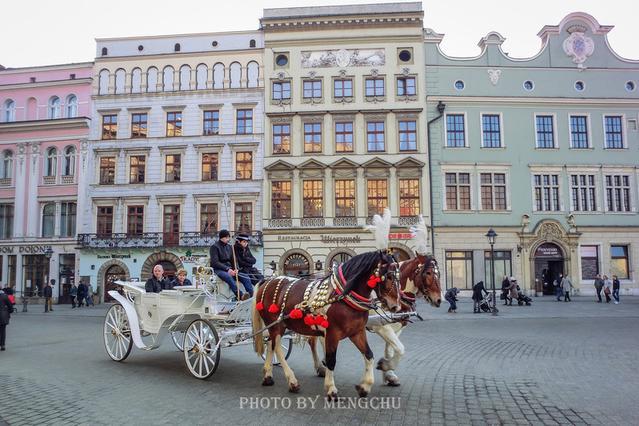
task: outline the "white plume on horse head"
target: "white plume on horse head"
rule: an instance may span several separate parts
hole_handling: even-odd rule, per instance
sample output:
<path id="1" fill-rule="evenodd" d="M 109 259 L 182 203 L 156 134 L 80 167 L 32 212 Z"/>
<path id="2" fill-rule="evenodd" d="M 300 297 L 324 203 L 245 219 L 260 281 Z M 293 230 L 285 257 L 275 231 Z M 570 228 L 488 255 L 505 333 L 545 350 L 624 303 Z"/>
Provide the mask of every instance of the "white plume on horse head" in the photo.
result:
<path id="1" fill-rule="evenodd" d="M 420 214 L 419 218 L 419 222 L 415 225 L 411 226 L 410 231 L 415 242 L 415 252 L 419 254 L 426 254 L 428 251 L 428 229 L 425 223 L 424 219 Z"/>
<path id="2" fill-rule="evenodd" d="M 391 213 L 389 209 L 385 208 L 382 216 L 377 215 L 377 214 L 373 216 L 371 225 L 366 225 L 365 228 L 373 233 L 375 237 L 375 244 L 377 249 L 382 250 L 389 248 L 389 235 L 391 224 Z"/>

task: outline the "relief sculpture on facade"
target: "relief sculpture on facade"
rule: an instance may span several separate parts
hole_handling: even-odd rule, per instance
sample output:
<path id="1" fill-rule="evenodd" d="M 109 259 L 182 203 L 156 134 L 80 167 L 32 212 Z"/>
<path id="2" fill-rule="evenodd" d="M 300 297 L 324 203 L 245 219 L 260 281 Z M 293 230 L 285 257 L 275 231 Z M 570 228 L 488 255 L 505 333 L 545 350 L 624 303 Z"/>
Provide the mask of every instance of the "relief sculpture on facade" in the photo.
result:
<path id="1" fill-rule="evenodd" d="M 352 49 L 354 50 L 338 49 L 340 50 L 316 51 L 311 51 L 301 52 L 301 63 L 303 68 L 324 68 L 337 67 L 341 68 L 357 66 L 381 66 L 385 64 L 385 53 L 383 49 L 370 49 L 364 50 Z"/>

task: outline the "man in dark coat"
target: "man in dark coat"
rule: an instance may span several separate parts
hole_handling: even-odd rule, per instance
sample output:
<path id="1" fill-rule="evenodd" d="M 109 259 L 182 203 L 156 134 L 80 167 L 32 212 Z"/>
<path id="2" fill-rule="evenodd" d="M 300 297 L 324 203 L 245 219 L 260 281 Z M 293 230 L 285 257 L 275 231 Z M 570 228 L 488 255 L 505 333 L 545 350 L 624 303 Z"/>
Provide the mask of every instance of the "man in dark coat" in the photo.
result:
<path id="1" fill-rule="evenodd" d="M 250 279 L 244 274 L 240 275 L 234 261 L 232 248 L 229 244 L 230 238 L 230 232 L 224 229 L 219 231 L 218 240 L 210 248 L 210 265 L 214 270 L 215 274 L 221 279 L 226 282 L 234 295 L 238 295 L 238 290 L 236 284 L 236 274 L 248 294 L 248 297 L 242 292 L 240 292 L 240 298 L 244 300 L 253 295 L 253 287 Z"/>
<path id="2" fill-rule="evenodd" d="M 0 350 L 5 352 L 6 327 L 9 323 L 10 319 L 10 315 L 13 311 L 13 307 L 7 295 L 3 290 L 0 290 Z"/>
<path id="3" fill-rule="evenodd" d="M 254 267 L 256 260 L 250 251 L 249 244 L 250 237 L 245 234 L 239 234 L 236 238 L 236 242 L 234 246 L 240 277 L 244 275 L 248 276 L 253 286 L 257 285 L 264 277 L 257 268 Z"/>
<path id="4" fill-rule="evenodd" d="M 43 294 L 45 298 L 45 307 L 44 312 L 46 313 L 50 311 L 53 311 L 52 306 L 52 297 L 53 293 L 51 283 L 55 281 L 54 280 L 50 280 L 52 281 L 48 282 L 43 291 Z"/>
<path id="5" fill-rule="evenodd" d="M 146 281 L 145 285 L 145 289 L 147 293 L 159 293 L 165 289 L 171 289 L 172 285 L 163 277 L 164 271 L 162 266 L 158 264 L 153 269 L 153 276 Z"/>
<path id="6" fill-rule="evenodd" d="M 483 293 L 488 294 L 488 293 L 485 288 L 484 285 L 483 281 L 479 282 L 473 286 L 473 293 L 472 298 L 474 302 L 474 313 L 480 313 L 481 311 L 480 307 L 480 303 L 484 296 Z"/>
<path id="7" fill-rule="evenodd" d="M 78 308 L 83 306 L 88 290 L 87 286 L 85 285 L 83 281 L 80 281 L 80 284 L 78 285 L 77 296 L 78 304 Z"/>

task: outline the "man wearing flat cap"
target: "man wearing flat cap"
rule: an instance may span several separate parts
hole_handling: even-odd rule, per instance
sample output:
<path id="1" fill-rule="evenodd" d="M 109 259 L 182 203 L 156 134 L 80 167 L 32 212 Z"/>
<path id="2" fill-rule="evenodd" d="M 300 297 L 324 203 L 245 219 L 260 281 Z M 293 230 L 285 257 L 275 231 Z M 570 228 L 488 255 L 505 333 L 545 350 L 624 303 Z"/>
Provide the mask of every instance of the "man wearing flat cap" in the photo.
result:
<path id="1" fill-rule="evenodd" d="M 213 268 L 216 275 L 229 285 L 229 287 L 234 295 L 238 295 L 238 290 L 236 284 L 236 275 L 238 275 L 239 279 L 247 293 L 240 292 L 240 299 L 244 300 L 253 295 L 253 287 L 251 281 L 248 276 L 239 273 L 238 269 L 234 262 L 232 248 L 229 243 L 230 239 L 230 234 L 228 230 L 222 228 L 219 232 L 217 241 L 210 247 L 210 266 Z"/>
<path id="2" fill-rule="evenodd" d="M 236 241 L 234 248 L 239 271 L 241 275 L 239 276 L 245 275 L 249 277 L 253 286 L 260 282 L 264 278 L 258 269 L 254 267 L 256 260 L 252 254 L 249 247 L 250 236 L 246 234 L 240 234 L 236 236 Z"/>

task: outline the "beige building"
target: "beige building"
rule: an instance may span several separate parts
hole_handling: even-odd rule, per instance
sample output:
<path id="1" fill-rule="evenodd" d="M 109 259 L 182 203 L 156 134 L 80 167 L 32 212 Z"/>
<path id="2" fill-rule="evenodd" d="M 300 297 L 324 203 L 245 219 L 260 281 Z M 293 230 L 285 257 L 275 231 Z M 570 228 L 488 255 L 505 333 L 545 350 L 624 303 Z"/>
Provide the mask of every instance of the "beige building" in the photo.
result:
<path id="1" fill-rule="evenodd" d="M 266 9 L 261 22 L 264 35 L 265 125 L 263 230 L 264 234 L 264 263 L 276 262 L 279 271 L 294 275 L 311 273 L 373 248 L 372 236 L 362 228 L 372 215 L 390 207 L 395 225 L 391 232 L 391 241 L 401 259 L 413 256 L 408 228 L 421 213 L 429 223 L 428 203 L 429 191 L 424 103 L 423 13 L 420 3 Z"/>

